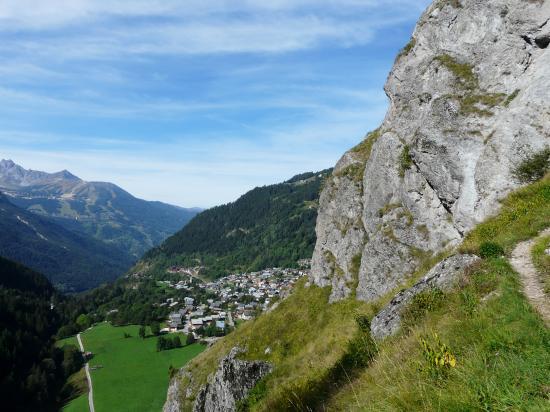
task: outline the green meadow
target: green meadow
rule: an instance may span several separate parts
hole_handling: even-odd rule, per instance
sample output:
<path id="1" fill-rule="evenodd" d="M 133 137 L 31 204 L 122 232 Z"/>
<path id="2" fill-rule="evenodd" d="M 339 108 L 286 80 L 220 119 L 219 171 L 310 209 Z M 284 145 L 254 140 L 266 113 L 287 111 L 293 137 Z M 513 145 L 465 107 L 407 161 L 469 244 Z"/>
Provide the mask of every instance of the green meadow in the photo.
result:
<path id="1" fill-rule="evenodd" d="M 81 334 L 85 350 L 93 352 L 94 356 L 90 361 L 91 372 L 94 391 L 94 403 L 96 412 L 126 411 L 137 412 L 161 411 L 166 398 L 166 393 L 169 381 L 169 366 L 179 368 L 204 350 L 204 346 L 195 344 L 182 348 L 156 352 L 157 337 L 149 336 L 144 339 L 138 337 L 139 326 L 114 327 L 107 323 L 102 323 Z M 87 403 L 87 395 L 83 395 L 70 402 L 63 410 L 67 412 L 83 412 L 88 410 Z M 76 344 L 76 338 L 69 338 L 59 343 Z M 128 333 L 130 337 L 123 336 Z"/>

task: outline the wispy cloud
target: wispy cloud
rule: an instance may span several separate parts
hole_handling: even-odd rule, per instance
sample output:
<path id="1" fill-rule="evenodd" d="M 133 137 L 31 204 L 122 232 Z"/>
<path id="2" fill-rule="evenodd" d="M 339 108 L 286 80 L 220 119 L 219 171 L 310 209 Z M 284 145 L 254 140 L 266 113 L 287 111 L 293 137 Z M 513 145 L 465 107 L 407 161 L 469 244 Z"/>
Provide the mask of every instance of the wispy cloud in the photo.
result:
<path id="1" fill-rule="evenodd" d="M 387 103 L 381 87 L 398 48 L 407 41 L 413 23 L 430 0 L 75 0 L 1 0 L 0 5 L 0 131 L 0 157 L 12 157 L 27 167 L 49 170 L 68 169 L 88 180 L 111 180 L 142 197 L 186 205 L 208 206 L 232 200 L 255 185 L 275 182 L 307 170 L 317 170 L 333 165 L 343 151 L 355 144 L 383 118 Z"/>

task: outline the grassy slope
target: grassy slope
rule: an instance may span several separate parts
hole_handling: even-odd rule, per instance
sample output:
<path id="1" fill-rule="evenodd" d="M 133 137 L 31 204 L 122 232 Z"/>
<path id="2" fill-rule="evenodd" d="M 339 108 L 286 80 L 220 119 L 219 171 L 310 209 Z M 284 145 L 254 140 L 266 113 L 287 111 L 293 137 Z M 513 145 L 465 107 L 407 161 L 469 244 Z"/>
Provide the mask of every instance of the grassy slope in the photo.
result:
<path id="1" fill-rule="evenodd" d="M 89 412 L 88 397 L 87 393 L 77 398 L 72 401 L 61 410 L 64 412 Z"/>
<path id="2" fill-rule="evenodd" d="M 74 388 L 72 394 L 71 392 L 71 397 L 75 397 L 63 408 L 63 412 L 88 412 L 89 408 L 88 403 L 88 389 L 87 380 L 84 368 L 81 369 L 81 370 L 69 377 L 68 384 Z"/>
<path id="3" fill-rule="evenodd" d="M 89 366 L 102 365 L 102 369 L 91 371 L 94 388 L 94 400 L 96 412 L 121 411 L 160 411 L 164 402 L 169 380 L 168 372 L 169 366 L 180 367 L 204 350 L 203 346 L 196 344 L 183 348 L 160 352 L 156 351 L 156 337 L 149 337 L 143 340 L 138 337 L 138 326 L 114 327 L 107 323 L 103 323 L 82 334 L 85 349 L 93 352 L 94 356 Z M 67 406 L 76 411 L 85 396 L 77 399 Z M 123 333 L 129 333 L 132 338 L 124 338 Z"/>
<path id="4" fill-rule="evenodd" d="M 379 344 L 379 354 L 370 367 L 353 376 L 324 401 L 327 410 L 544 410 L 549 406 L 549 390 L 547 378 L 550 374 L 550 334 L 521 294 L 516 275 L 504 258 L 497 257 L 485 260 L 470 272 L 463 282 L 443 300 L 437 309 L 412 322 L 405 332 Z M 242 326 L 234 333 L 189 363 L 189 368 L 196 378 L 192 385 L 196 389 L 216 367 L 217 361 L 235 344 L 248 345 L 248 358 L 269 360 L 275 364 L 275 371 L 265 381 L 266 391 L 261 391 L 258 402 L 253 406 L 254 410 L 288 410 L 294 394 L 315 390 L 315 379 L 334 364 L 344 351 L 347 342 L 355 332 L 354 314 L 372 315 L 382 301 L 370 305 L 349 300 L 330 305 L 326 304 L 329 290 L 299 286 L 293 295 L 272 312 Z M 550 177 L 514 193 L 502 205 L 501 213 L 475 229 L 464 242 L 463 251 L 476 253 L 484 242 L 496 242 L 508 253 L 518 241 L 532 237 L 550 224 Z M 458 361 L 456 366 L 435 377 L 426 372 L 427 366 L 419 340 L 421 336 L 434 343 L 433 331 L 437 333 Z M 266 347 L 271 347 L 271 354 L 265 354 Z"/>
<path id="5" fill-rule="evenodd" d="M 373 314 L 370 306 L 361 302 L 348 300 L 331 305 L 327 305 L 330 290 L 326 288 L 322 289 L 315 287 L 306 288 L 301 281 L 290 298 L 284 301 L 274 310 L 240 326 L 236 332 L 231 334 L 191 361 L 189 367 L 195 378 L 193 385 L 195 391 L 206 381 L 208 374 L 216 369 L 219 359 L 227 353 L 233 346 L 240 345 L 248 348 L 247 358 L 268 360 L 277 367 L 266 382 L 271 399 L 286 399 L 288 387 L 315 375 L 331 366 L 342 355 L 345 344 L 356 328 L 354 318 L 356 314 Z M 185 406 L 187 411 L 191 409 L 192 403 L 188 401 Z M 264 353 L 270 347 L 270 354 Z"/>

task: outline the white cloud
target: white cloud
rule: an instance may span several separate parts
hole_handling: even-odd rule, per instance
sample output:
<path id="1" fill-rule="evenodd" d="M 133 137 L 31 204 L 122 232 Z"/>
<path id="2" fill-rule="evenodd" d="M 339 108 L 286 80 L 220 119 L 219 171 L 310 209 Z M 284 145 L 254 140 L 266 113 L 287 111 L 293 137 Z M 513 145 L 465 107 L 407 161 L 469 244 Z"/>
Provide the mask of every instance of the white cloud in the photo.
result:
<path id="1" fill-rule="evenodd" d="M 371 82 L 352 81 L 368 75 L 378 63 L 365 63 L 364 73 L 357 73 L 357 61 L 348 74 L 344 65 L 332 69 L 316 68 L 304 51 L 362 46 L 371 43 L 382 29 L 413 21 L 430 0 L 38 0 L 0 0 L 0 108 L 0 157 L 10 157 L 27 167 L 49 171 L 68 169 L 86 179 L 112 181 L 140 197 L 189 206 L 207 206 L 230 201 L 254 186 L 278 182 L 304 171 L 331 167 L 346 148 L 355 144 L 382 119 L 387 103 L 381 88 L 373 92 Z M 163 72 L 164 63 L 177 71 L 182 64 L 200 64 L 180 77 L 171 70 Z M 102 131 L 114 123 L 113 136 L 93 136 L 95 122 Z M 151 126 L 150 139 L 140 130 L 139 139 L 131 133 L 143 124 Z M 221 68 L 204 67 L 206 81 L 201 84 L 202 64 L 223 63 Z M 158 130 L 153 128 L 150 119 L 158 121 Z M 86 132 L 69 134 L 80 127 Z M 188 119 L 196 121 L 188 130 Z M 152 78 L 158 68 L 159 78 Z M 169 90 L 173 81 L 176 90 Z"/>
<path id="2" fill-rule="evenodd" d="M 296 1 L 224 1 L 220 0 L 200 1 L 112 1 L 72 0 L 68 2 L 61 0 L 4 0 L 0 5 L 0 32 L 26 34 L 0 44 L 0 51 L 7 53 L 37 55 L 59 60 L 120 58 L 125 55 L 241 53 L 279 53 L 314 48 L 322 44 L 331 44 L 344 47 L 369 43 L 377 29 L 418 15 L 420 5 L 426 5 L 426 0 L 357 1 L 353 0 L 327 1 L 300 0 Z"/>
<path id="3" fill-rule="evenodd" d="M 318 112 L 316 116 L 301 122 L 283 125 L 275 130 L 257 129 L 252 131 L 253 138 L 243 138 L 235 135 L 217 136 L 178 136 L 144 139 L 66 135 L 8 130 L 0 130 L 0 158 L 11 158 L 25 167 L 53 172 L 64 168 L 87 180 L 102 180 L 116 183 L 136 196 L 152 200 L 159 200 L 184 206 L 211 206 L 235 200 L 240 195 L 256 186 L 279 182 L 305 171 L 315 171 L 330 167 L 338 160 L 343 150 L 357 144 L 368 130 L 376 127 L 381 119 L 387 103 L 380 97 L 371 102 L 370 110 L 335 110 L 328 107 Z M 48 149 L 49 144 L 55 147 L 73 147 L 62 151 Z M 332 89 L 331 93 L 347 93 Z"/>
<path id="4" fill-rule="evenodd" d="M 90 0 L 3 0 L 0 4 L 0 20 L 4 29 L 26 29 L 35 30 L 56 28 L 77 24 L 83 21 L 95 21 L 117 17 L 139 17 L 143 16 L 178 17 L 201 17 L 227 13 L 244 14 L 312 12 L 326 11 L 332 15 L 339 14 L 354 13 L 359 10 L 378 10 L 391 9 L 395 12 L 410 10 L 416 13 L 428 4 L 428 0 L 207 0 Z"/>

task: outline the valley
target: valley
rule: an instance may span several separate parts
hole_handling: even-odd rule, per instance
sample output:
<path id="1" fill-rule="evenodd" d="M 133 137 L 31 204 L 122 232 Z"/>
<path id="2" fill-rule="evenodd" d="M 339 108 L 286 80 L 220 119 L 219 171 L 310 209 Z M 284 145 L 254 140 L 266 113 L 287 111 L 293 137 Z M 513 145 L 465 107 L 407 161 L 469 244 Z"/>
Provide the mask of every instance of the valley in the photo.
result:
<path id="1" fill-rule="evenodd" d="M 83 176 L 109 176 L 147 197 L 215 206 L 204 209 L 139 199 L 113 183 L 86 181 L 65 170 L 53 173 L 27 169 L 11 160 L 0 160 L 0 394 L 3 410 L 18 412 L 375 412 L 550 411 L 550 0 L 417 0 L 366 2 L 211 2 L 203 4 L 122 2 L 116 5 L 85 2 L 68 7 L 45 0 L 45 7 L 30 11 L 14 2 L 0 10 L 0 32 L 22 52 L 55 39 L 55 47 L 46 48 L 50 71 L 31 64 L 0 69 L 17 92 L 0 87 L 0 100 L 17 97 L 18 104 L 0 109 L 0 119 L 11 121 L 0 133 L 0 145 L 25 159 L 22 164 L 56 165 L 62 160 Z M 47 77 L 56 87 L 40 86 L 40 113 L 33 109 L 30 77 Z M 64 77 L 75 69 L 78 87 Z M 11 71 L 31 74 L 13 79 Z"/>
<path id="2" fill-rule="evenodd" d="M 0 160 L 0 191 L 7 195 L 13 204 L 36 214 L 47 218 L 69 230 L 87 235 L 106 243 L 135 260 L 148 250 L 155 246 L 180 229 L 201 210 L 197 208 L 182 208 L 158 202 L 150 202 L 138 199 L 114 184 L 103 182 L 86 182 L 67 171 L 51 173 L 24 169 L 10 160 Z"/>
<path id="3" fill-rule="evenodd" d="M 96 412 L 121 411 L 143 412 L 161 409 L 165 399 L 165 395 L 170 377 L 169 372 L 170 367 L 180 367 L 204 350 L 204 346 L 197 343 L 180 348 L 157 352 L 156 342 L 158 338 L 151 335 L 149 329 L 145 338 L 139 338 L 139 326 L 114 327 L 106 323 L 101 323 L 82 333 L 81 336 L 85 350 L 93 353 L 89 361 L 94 391 L 94 404 Z M 88 412 L 87 393 L 70 402 L 63 410 L 71 412 Z M 59 345 L 76 343 L 74 337 L 58 342 Z"/>
<path id="4" fill-rule="evenodd" d="M 47 275 L 58 288 L 67 292 L 80 292 L 114 280 L 128 270 L 145 251 L 159 244 L 167 237 L 183 227 L 201 209 L 185 209 L 156 202 L 147 202 L 136 198 L 113 184 L 98 182 L 86 182 L 66 171 L 50 173 L 24 169 L 10 160 L 0 160 L 0 212 L 2 216 L 0 238 L 0 255 L 16 260 Z"/>

